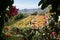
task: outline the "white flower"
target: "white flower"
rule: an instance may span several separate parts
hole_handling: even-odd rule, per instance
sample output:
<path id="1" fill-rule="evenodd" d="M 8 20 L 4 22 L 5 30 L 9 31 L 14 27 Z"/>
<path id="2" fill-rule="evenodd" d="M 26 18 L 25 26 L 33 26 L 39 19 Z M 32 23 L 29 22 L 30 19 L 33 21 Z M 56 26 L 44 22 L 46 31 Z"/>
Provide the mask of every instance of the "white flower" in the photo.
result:
<path id="1" fill-rule="evenodd" d="M 45 33 L 42 34 L 45 35 Z"/>

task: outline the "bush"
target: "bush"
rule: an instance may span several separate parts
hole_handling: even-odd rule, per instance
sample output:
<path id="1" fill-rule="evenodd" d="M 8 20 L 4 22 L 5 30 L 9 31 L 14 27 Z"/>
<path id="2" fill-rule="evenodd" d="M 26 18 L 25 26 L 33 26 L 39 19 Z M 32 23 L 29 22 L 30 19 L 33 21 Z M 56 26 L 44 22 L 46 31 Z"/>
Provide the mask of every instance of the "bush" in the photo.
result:
<path id="1" fill-rule="evenodd" d="M 17 15 L 15 19 L 15 20 L 19 20 L 24 18 L 28 16 L 25 14 L 25 15 L 21 13 Z"/>

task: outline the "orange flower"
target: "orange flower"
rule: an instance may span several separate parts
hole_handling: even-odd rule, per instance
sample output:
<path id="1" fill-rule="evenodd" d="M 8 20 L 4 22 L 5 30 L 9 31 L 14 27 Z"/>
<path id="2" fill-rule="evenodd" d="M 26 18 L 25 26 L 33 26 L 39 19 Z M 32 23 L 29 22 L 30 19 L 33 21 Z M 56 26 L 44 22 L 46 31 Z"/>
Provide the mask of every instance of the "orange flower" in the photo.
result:
<path id="1" fill-rule="evenodd" d="M 10 29 L 7 27 L 3 30 L 6 32 Z"/>

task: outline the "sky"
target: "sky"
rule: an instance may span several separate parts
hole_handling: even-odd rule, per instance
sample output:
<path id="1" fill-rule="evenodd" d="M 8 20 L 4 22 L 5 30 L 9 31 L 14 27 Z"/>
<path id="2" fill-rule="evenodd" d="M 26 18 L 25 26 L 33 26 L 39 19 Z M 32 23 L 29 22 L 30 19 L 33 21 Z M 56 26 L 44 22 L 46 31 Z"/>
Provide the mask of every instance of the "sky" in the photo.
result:
<path id="1" fill-rule="evenodd" d="M 39 8 L 38 5 L 38 4 L 40 0 L 14 0 L 14 4 L 13 5 L 20 9 L 30 9 Z"/>

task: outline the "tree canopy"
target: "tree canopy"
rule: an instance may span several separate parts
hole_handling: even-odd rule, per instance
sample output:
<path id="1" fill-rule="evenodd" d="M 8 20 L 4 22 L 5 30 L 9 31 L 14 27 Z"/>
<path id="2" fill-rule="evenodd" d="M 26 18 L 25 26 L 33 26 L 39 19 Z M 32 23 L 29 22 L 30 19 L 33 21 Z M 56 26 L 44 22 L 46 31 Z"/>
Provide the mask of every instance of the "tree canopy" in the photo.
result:
<path id="1" fill-rule="evenodd" d="M 54 20 L 57 22 L 58 22 L 58 15 L 60 15 L 60 0 L 42 0 L 38 4 L 39 7 L 41 5 L 41 9 L 44 10 L 46 7 L 48 7 L 49 5 L 51 5 L 52 9 L 50 10 L 50 12 L 56 12 L 56 14 L 54 15 Z M 42 4 L 42 5 L 41 4 Z"/>
<path id="2" fill-rule="evenodd" d="M 14 0 L 0 0 L 0 35 L 0 39 L 4 40 L 2 36 L 1 35 L 2 35 L 2 31 L 4 27 L 4 22 L 5 12 L 7 11 L 7 7 L 9 9 L 12 5 L 14 2 Z"/>
<path id="3" fill-rule="evenodd" d="M 14 0 L 0 0 L 0 12 L 2 12 L 6 10 L 6 7 L 7 9 L 9 5 L 10 7 L 14 2 Z"/>
<path id="4" fill-rule="evenodd" d="M 41 0 L 38 4 L 39 7 L 42 3 L 41 9 L 45 9 L 45 8 L 49 6 L 47 5 L 51 5 L 52 7 L 52 12 L 56 12 L 57 11 L 59 6 L 60 6 L 60 0 Z"/>

